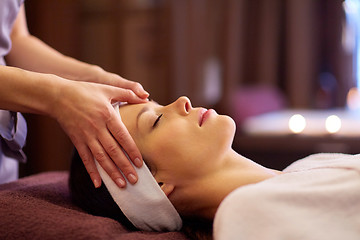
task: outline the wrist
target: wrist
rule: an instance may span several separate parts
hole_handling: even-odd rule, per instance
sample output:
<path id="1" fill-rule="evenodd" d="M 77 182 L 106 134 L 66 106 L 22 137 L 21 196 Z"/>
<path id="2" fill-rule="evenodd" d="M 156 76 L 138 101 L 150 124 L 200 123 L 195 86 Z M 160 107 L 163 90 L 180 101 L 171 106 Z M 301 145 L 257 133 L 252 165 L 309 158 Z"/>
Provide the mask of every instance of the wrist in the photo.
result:
<path id="1" fill-rule="evenodd" d="M 0 89 L 0 108 L 15 111 L 30 113 L 49 115 L 50 114 L 50 110 L 59 89 L 60 78 L 54 75 L 32 72 L 13 67 L 1 67 L 0 72 L 0 78 L 2 81 L 2 85 Z"/>
<path id="2" fill-rule="evenodd" d="M 82 67 L 80 67 L 78 72 L 77 73 L 78 75 L 72 78 L 69 78 L 78 81 L 100 83 L 102 74 L 105 72 L 102 68 L 96 65 L 89 64 L 85 63 L 83 63 Z"/>
<path id="3" fill-rule="evenodd" d="M 43 92 L 42 96 L 39 100 L 41 101 L 39 105 L 40 114 L 46 115 L 53 118 L 57 119 L 61 113 L 60 109 L 61 109 L 67 104 L 71 104 L 70 102 L 65 104 L 64 99 L 66 100 L 66 96 L 71 88 L 73 81 L 65 79 L 56 75 L 50 74 L 41 74 L 44 79 L 43 84 L 43 89 L 40 91 Z"/>

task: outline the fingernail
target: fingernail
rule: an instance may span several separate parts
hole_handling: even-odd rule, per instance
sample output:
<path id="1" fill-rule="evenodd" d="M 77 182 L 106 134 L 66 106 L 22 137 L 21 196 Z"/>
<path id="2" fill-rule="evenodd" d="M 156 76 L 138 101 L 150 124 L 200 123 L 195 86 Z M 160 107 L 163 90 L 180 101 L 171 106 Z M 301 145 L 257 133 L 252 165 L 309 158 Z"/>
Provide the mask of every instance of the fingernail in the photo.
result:
<path id="1" fill-rule="evenodd" d="M 95 188 L 99 188 L 100 186 L 100 182 L 96 179 L 94 180 L 93 181 Z"/>
<path id="2" fill-rule="evenodd" d="M 135 166 L 139 168 L 142 166 L 142 160 L 141 162 L 140 158 L 135 158 L 134 161 L 133 160 Z"/>
<path id="3" fill-rule="evenodd" d="M 131 173 L 130 174 L 129 173 L 127 177 L 128 179 L 131 184 L 135 184 L 137 181 L 137 179 L 135 175 Z"/>
<path id="4" fill-rule="evenodd" d="M 125 187 L 126 184 L 125 181 L 120 178 L 118 178 L 114 181 L 116 181 L 117 185 L 121 188 Z"/>

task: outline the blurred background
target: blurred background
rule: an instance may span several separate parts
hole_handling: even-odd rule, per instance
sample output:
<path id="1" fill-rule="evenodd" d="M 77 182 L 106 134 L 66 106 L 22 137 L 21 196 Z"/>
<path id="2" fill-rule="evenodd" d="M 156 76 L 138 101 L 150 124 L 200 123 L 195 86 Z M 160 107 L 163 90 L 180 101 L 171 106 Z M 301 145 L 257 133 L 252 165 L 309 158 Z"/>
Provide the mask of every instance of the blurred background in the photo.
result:
<path id="1" fill-rule="evenodd" d="M 151 98 L 162 104 L 168 104 L 184 94 L 190 98 L 193 105 L 216 109 L 218 113 L 231 115 L 238 125 L 234 143 L 235 150 L 265 165 L 280 169 L 296 159 L 315 152 L 324 151 L 358 152 L 357 136 L 348 137 L 325 134 L 318 136 L 300 136 L 292 133 L 280 134 L 249 134 L 244 127 L 245 120 L 260 114 L 288 109 L 305 109 L 317 111 L 346 108 L 348 91 L 356 86 L 356 51 L 355 30 L 350 25 L 343 1 L 322 0 L 136 0 L 33 0 L 25 2 L 29 29 L 31 33 L 61 52 L 80 60 L 98 65 L 125 78 L 139 82 L 151 93 Z M 68 170 L 73 147 L 70 141 L 55 121 L 46 117 L 27 114 L 29 133 L 26 150 L 29 162 L 21 167 L 21 176 L 52 170 Z M 273 122 L 266 122 L 270 127 Z"/>

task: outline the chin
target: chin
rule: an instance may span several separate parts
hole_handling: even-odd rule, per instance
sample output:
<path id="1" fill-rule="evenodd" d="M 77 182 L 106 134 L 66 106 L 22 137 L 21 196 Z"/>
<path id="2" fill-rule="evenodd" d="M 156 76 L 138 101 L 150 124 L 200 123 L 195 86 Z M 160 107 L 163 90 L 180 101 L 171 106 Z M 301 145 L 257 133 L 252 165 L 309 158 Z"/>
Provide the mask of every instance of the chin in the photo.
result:
<path id="1" fill-rule="evenodd" d="M 221 115 L 219 116 L 221 120 L 220 123 L 219 123 L 222 135 L 227 139 L 231 146 L 235 135 L 236 129 L 236 125 L 234 120 L 230 117 L 226 115 Z"/>
<path id="2" fill-rule="evenodd" d="M 219 117 L 221 120 L 222 124 L 226 126 L 234 132 L 235 132 L 236 128 L 236 124 L 235 122 L 230 116 L 226 115 L 219 115 Z"/>
<path id="3" fill-rule="evenodd" d="M 234 120 L 229 116 L 225 116 L 227 121 L 228 121 L 229 129 L 229 130 L 232 134 L 232 138 L 233 137 L 235 136 L 236 128 L 236 124 Z"/>

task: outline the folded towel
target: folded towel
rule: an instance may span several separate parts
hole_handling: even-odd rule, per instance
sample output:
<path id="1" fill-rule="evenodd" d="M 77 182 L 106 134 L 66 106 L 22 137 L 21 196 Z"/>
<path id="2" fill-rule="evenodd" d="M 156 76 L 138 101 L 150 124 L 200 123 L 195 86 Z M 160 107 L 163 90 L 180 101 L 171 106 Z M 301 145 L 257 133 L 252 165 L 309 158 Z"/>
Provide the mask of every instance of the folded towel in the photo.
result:
<path id="1" fill-rule="evenodd" d="M 170 201 L 161 189 L 145 163 L 141 168 L 137 168 L 133 165 L 139 177 L 138 182 L 134 185 L 128 183 L 126 188 L 119 188 L 113 181 L 96 160 L 95 161 L 97 168 L 104 183 L 112 197 L 124 214 L 135 227 L 141 230 L 152 231 L 171 231 L 180 230 L 182 226 L 182 221 L 178 213 Z M 119 114 L 119 104 L 115 104 L 114 108 Z"/>

